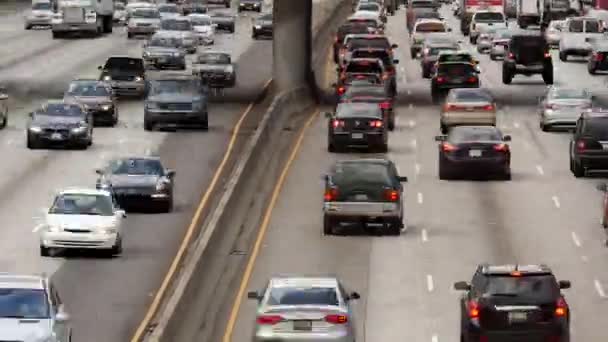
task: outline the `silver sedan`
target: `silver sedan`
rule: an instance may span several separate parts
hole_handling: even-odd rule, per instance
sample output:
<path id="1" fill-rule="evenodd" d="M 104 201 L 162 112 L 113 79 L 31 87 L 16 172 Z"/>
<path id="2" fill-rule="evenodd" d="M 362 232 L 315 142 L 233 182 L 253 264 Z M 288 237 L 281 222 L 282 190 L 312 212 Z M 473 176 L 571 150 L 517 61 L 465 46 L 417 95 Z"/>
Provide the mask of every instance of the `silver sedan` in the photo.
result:
<path id="1" fill-rule="evenodd" d="M 258 306 L 253 339 L 254 342 L 289 341 L 341 342 L 355 342 L 355 324 L 350 303 L 353 300 L 359 299 L 359 294 L 355 292 L 346 293 L 340 281 L 333 277 L 274 277 L 268 283 L 267 288 L 259 292 L 249 292 L 247 298 L 257 300 Z"/>
<path id="2" fill-rule="evenodd" d="M 540 126 L 541 130 L 546 131 L 555 128 L 564 128 L 569 129 L 574 128 L 581 114 L 588 111 L 592 108 L 594 96 L 588 91 L 584 89 L 557 87 L 550 87 L 545 97 L 539 98 Z"/>

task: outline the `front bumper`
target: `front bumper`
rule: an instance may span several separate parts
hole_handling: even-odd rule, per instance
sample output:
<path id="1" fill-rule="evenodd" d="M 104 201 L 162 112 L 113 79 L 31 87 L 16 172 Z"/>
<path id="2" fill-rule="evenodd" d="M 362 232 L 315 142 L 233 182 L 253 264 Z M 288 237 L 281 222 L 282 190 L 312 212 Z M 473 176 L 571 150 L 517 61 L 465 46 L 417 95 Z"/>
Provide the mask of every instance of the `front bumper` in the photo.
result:
<path id="1" fill-rule="evenodd" d="M 118 237 L 118 233 L 107 234 L 96 232 L 79 233 L 65 232 L 53 232 L 45 231 L 41 233 L 40 242 L 40 246 L 48 248 L 61 248 L 84 249 L 102 249 L 107 250 L 111 249 L 116 245 Z"/>
<path id="2" fill-rule="evenodd" d="M 145 191 L 138 191 L 136 190 L 132 193 L 128 191 L 115 191 L 114 195 L 117 201 L 121 208 L 143 207 L 154 206 L 161 204 L 164 205 L 172 201 L 171 194 L 167 192 Z"/>
<path id="3" fill-rule="evenodd" d="M 127 32 L 132 35 L 151 35 L 157 32 L 159 28 L 155 26 L 128 26 L 127 28 Z"/>
<path id="4" fill-rule="evenodd" d="M 386 138 L 384 133 L 378 132 L 346 132 L 342 133 L 334 132 L 330 137 L 330 144 L 334 146 L 351 147 L 365 147 L 369 148 L 372 147 L 381 146 L 386 143 Z M 354 137 L 353 138 L 353 134 L 361 134 L 361 138 Z"/>
<path id="5" fill-rule="evenodd" d="M 116 81 L 111 81 L 111 85 L 114 91 L 117 95 L 124 96 L 142 96 L 145 92 L 146 86 L 144 82 L 126 81 Z"/>
<path id="6" fill-rule="evenodd" d="M 29 26 L 50 26 L 51 24 L 51 17 L 29 17 L 25 19 L 26 24 Z"/>
<path id="7" fill-rule="evenodd" d="M 63 23 L 59 24 L 52 24 L 52 31 L 55 32 L 75 32 L 73 33 L 83 32 L 96 33 L 98 28 L 96 23 L 76 23 L 74 24 Z"/>
<path id="8" fill-rule="evenodd" d="M 88 142 L 88 135 L 86 131 L 81 133 L 66 132 L 45 132 L 45 131 L 37 133 L 30 130 L 28 133 L 28 136 L 30 140 L 37 143 L 41 143 L 47 145 L 62 146 L 66 146 L 83 144 Z M 56 133 L 60 136 L 55 136 Z"/>
<path id="9" fill-rule="evenodd" d="M 197 112 L 188 112 L 166 111 L 145 109 L 144 114 L 144 120 L 150 122 L 154 122 L 157 126 L 172 127 L 178 126 L 201 125 L 206 125 L 208 118 L 208 114 L 205 112 L 201 113 Z"/>

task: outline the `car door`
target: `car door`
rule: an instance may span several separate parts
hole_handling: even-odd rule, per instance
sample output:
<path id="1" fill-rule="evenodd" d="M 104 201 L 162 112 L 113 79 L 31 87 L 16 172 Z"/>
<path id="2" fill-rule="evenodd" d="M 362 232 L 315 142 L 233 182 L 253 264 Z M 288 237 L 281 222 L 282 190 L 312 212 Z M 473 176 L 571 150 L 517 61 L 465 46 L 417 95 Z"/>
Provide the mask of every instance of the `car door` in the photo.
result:
<path id="1" fill-rule="evenodd" d="M 574 133 L 570 142 L 570 152 L 571 159 L 572 161 L 575 157 L 575 147 L 576 141 L 580 138 L 582 131 L 583 121 L 580 117 L 577 121 L 576 127 Z"/>
<path id="2" fill-rule="evenodd" d="M 52 316 L 55 317 L 60 311 L 64 309 L 62 300 L 55 286 L 51 283 L 49 286 L 50 297 Z M 57 337 L 57 341 L 62 342 L 68 342 L 69 332 L 69 324 L 66 322 L 60 322 L 54 321 L 52 328 Z"/>

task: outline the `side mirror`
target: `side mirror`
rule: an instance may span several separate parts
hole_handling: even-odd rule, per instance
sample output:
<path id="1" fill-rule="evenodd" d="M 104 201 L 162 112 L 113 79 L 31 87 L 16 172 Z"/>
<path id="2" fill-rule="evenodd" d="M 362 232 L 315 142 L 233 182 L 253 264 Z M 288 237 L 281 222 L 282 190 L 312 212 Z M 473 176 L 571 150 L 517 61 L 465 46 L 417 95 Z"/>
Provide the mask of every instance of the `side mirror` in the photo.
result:
<path id="1" fill-rule="evenodd" d="M 454 283 L 454 289 L 457 290 L 462 291 L 466 291 L 470 290 L 471 286 L 466 282 L 464 281 L 461 281 Z"/>
<path id="2" fill-rule="evenodd" d="M 435 136 L 435 141 L 442 142 L 446 140 L 446 136 L 444 135 L 437 135 L 439 136 Z"/>
<path id="3" fill-rule="evenodd" d="M 167 169 L 166 171 L 167 177 L 172 178 L 175 176 L 176 172 L 175 170 L 171 169 Z"/>
<path id="4" fill-rule="evenodd" d="M 391 48 L 398 48 L 398 44 L 393 44 L 392 43 Z"/>
<path id="5" fill-rule="evenodd" d="M 247 298 L 250 299 L 260 300 L 261 298 L 260 294 L 256 291 L 249 291 L 247 295 Z"/>
<path id="6" fill-rule="evenodd" d="M 104 174 L 102 169 L 97 169 L 96 168 L 95 173 L 99 175 L 103 175 Z"/>
<path id="7" fill-rule="evenodd" d="M 509 135 L 504 135 L 503 137 L 503 141 L 508 142 L 510 142 L 512 139 L 513 138 Z"/>
<path id="8" fill-rule="evenodd" d="M 329 175 L 325 174 L 321 176 L 322 180 L 326 182 L 329 182 Z"/>
<path id="9" fill-rule="evenodd" d="M 393 62 L 393 64 L 399 64 L 399 59 L 394 59 Z"/>
<path id="10" fill-rule="evenodd" d="M 34 114 L 33 112 L 29 112 L 28 115 L 30 118 L 33 118 Z"/>
<path id="11" fill-rule="evenodd" d="M 356 292 L 351 292 L 348 297 L 349 300 L 356 300 L 360 299 L 360 294 Z"/>
<path id="12" fill-rule="evenodd" d="M 607 192 L 608 190 L 608 185 L 605 183 L 601 183 L 596 186 L 596 189 L 603 192 Z"/>
<path id="13" fill-rule="evenodd" d="M 571 286 L 571 282 L 567 280 L 561 280 L 558 282 L 560 290 L 561 289 L 569 289 Z"/>
<path id="14" fill-rule="evenodd" d="M 405 176 L 400 176 L 399 179 L 400 182 L 408 182 L 408 178 Z"/>
<path id="15" fill-rule="evenodd" d="M 118 209 L 120 210 L 116 210 L 116 215 L 122 217 L 122 218 L 126 218 L 127 216 L 126 212 L 124 211 L 126 210 Z"/>
<path id="16" fill-rule="evenodd" d="M 56 316 L 55 317 L 55 321 L 62 323 L 68 322 L 70 320 L 70 316 L 69 315 L 65 310 L 64 306 L 62 305 L 60 305 L 58 309 L 58 312 Z"/>
<path id="17" fill-rule="evenodd" d="M 333 114 L 330 112 L 326 112 L 324 113 L 325 117 L 329 119 L 333 117 Z"/>
<path id="18" fill-rule="evenodd" d="M 98 66 L 98 70 L 102 70 L 104 68 L 102 66 Z"/>
<path id="19" fill-rule="evenodd" d="M 452 32 L 452 28 L 448 28 L 447 30 L 448 32 Z"/>

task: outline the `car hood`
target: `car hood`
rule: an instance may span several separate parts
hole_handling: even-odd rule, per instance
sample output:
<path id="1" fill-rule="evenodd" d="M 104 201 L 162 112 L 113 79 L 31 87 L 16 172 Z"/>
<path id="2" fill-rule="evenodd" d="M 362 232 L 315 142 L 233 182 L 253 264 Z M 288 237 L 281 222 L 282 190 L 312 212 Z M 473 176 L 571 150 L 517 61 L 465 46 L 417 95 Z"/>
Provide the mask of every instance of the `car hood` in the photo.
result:
<path id="1" fill-rule="evenodd" d="M 104 227 L 116 225 L 116 216 L 88 215 L 75 215 L 53 214 L 46 214 L 46 224 L 64 229 L 82 229 Z"/>
<path id="2" fill-rule="evenodd" d="M 151 187 L 156 186 L 160 177 L 156 175 L 112 175 L 108 178 L 113 187 Z"/>
<path id="3" fill-rule="evenodd" d="M 91 104 L 105 104 L 110 103 L 112 102 L 110 97 L 104 96 L 66 96 L 65 98 L 64 96 L 64 101 L 70 103 Z"/>
<path id="4" fill-rule="evenodd" d="M 36 115 L 32 121 L 33 124 L 43 126 L 63 125 L 68 126 L 72 126 L 78 124 L 85 119 L 83 117 L 65 116 L 58 116 L 40 115 Z"/>
<path id="5" fill-rule="evenodd" d="M 147 99 L 148 101 L 164 103 L 191 103 L 200 101 L 200 95 L 199 97 L 188 94 L 181 94 L 171 93 L 169 94 L 161 94 L 150 96 Z"/>
<path id="6" fill-rule="evenodd" d="M 232 72 L 234 68 L 230 65 L 223 65 L 203 64 L 196 64 L 192 67 L 200 70 L 209 71 L 228 72 Z"/>
<path id="7" fill-rule="evenodd" d="M 160 23 L 160 19 L 156 18 L 131 18 L 130 21 L 136 24 L 155 24 L 159 25 Z"/>
<path id="8" fill-rule="evenodd" d="M 36 342 L 43 340 L 46 338 L 51 336 L 52 331 L 51 326 L 51 322 L 49 319 L 37 320 L 22 320 L 11 318 L 0 318 L 0 340 L 13 341 Z"/>
<path id="9" fill-rule="evenodd" d="M 178 48 L 162 47 L 148 47 L 143 51 L 152 54 L 158 55 L 159 54 L 168 55 L 181 52 L 182 51 Z"/>

